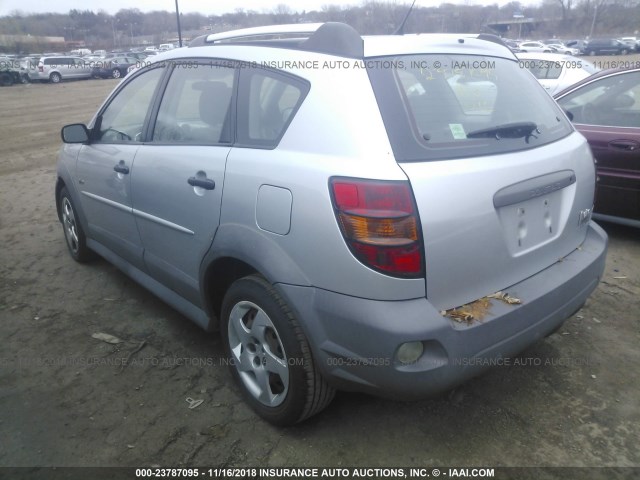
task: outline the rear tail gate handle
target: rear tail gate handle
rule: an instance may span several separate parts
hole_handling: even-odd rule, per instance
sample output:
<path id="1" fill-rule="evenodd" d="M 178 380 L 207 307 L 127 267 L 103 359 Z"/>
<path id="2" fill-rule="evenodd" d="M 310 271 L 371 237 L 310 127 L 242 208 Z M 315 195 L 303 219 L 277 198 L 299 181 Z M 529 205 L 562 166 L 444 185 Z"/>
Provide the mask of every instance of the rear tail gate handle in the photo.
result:
<path id="1" fill-rule="evenodd" d="M 202 188 L 207 190 L 211 190 L 215 189 L 215 182 L 213 179 L 205 178 L 190 177 L 188 180 L 189 185 Z"/>

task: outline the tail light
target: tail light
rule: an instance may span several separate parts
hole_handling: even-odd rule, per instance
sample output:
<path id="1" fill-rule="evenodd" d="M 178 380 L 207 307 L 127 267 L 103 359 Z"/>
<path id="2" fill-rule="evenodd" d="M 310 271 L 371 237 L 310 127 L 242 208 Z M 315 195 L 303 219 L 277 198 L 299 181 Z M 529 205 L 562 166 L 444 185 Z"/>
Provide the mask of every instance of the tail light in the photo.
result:
<path id="1" fill-rule="evenodd" d="M 44 67 L 40 65 L 38 67 L 38 71 L 41 72 L 43 72 L 44 71 Z"/>
<path id="2" fill-rule="evenodd" d="M 415 278 L 423 276 L 423 259 L 419 220 L 409 183 L 405 181 L 378 181 L 344 178 L 334 178 L 330 181 L 333 205 L 341 232 L 354 256 L 368 267 L 386 274 L 407 278 Z"/>

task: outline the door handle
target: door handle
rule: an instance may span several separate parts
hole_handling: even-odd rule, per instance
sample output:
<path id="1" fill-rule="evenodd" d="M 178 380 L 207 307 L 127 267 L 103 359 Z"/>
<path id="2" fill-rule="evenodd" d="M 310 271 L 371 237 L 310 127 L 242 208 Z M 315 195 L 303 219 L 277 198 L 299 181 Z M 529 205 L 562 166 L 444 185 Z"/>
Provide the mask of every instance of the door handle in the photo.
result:
<path id="1" fill-rule="evenodd" d="M 215 189 L 215 181 L 211 179 L 207 178 L 202 178 L 190 177 L 188 180 L 189 185 L 202 188 L 207 190 L 211 190 Z"/>
<path id="2" fill-rule="evenodd" d="M 118 173 L 125 174 L 129 174 L 129 167 L 125 166 L 123 161 L 120 161 L 120 163 L 114 166 L 114 171 Z"/>
<path id="3" fill-rule="evenodd" d="M 610 142 L 609 141 L 609 146 L 613 148 L 618 149 L 629 151 L 634 151 L 640 149 L 640 143 L 630 140 L 615 140 Z"/>

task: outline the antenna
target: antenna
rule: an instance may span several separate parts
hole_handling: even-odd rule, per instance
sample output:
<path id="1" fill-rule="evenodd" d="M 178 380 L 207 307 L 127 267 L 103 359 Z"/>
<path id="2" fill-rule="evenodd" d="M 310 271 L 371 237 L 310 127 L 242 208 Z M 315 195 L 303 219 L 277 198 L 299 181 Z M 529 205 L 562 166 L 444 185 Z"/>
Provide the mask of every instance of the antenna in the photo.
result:
<path id="1" fill-rule="evenodd" d="M 409 17 L 416 2 L 416 0 L 413 0 L 413 2 L 410 8 L 399 27 L 393 32 L 393 35 L 403 35 L 404 33 L 404 28 L 407 21 Z"/>

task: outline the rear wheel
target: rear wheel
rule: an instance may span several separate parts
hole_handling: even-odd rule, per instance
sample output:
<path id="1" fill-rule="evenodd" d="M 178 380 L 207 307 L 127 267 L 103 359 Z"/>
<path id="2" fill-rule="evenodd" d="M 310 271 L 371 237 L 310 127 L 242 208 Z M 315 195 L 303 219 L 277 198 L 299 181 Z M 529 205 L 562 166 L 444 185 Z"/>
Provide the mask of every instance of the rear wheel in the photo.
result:
<path id="1" fill-rule="evenodd" d="M 620 54 L 622 55 L 626 55 L 628 54 L 628 50 L 626 49 L 622 49 L 624 50 L 621 50 Z"/>
<path id="2" fill-rule="evenodd" d="M 319 412 L 329 404 L 335 393 L 322 377 L 314 363 L 308 343 L 293 313 L 275 289 L 261 275 L 251 275 L 235 282 L 229 289 L 223 301 L 221 320 L 221 331 L 232 374 L 247 401 L 260 416 L 271 423 L 282 426 L 293 425 Z"/>
<path id="3" fill-rule="evenodd" d="M 590 55 L 588 56 L 595 56 L 596 54 L 595 50 L 590 50 L 588 54 Z"/>
<path id="4" fill-rule="evenodd" d="M 112 72 L 112 78 L 117 79 L 121 77 L 121 73 L 118 69 L 114 69 Z"/>
<path id="5" fill-rule="evenodd" d="M 49 78 L 51 83 L 60 83 L 62 78 L 61 79 L 61 75 L 58 73 L 54 72 L 52 73 L 51 73 Z"/>

